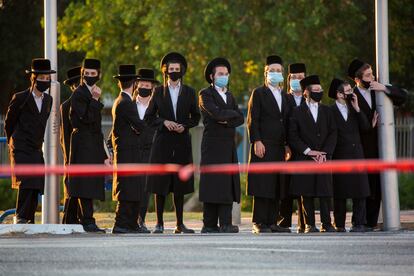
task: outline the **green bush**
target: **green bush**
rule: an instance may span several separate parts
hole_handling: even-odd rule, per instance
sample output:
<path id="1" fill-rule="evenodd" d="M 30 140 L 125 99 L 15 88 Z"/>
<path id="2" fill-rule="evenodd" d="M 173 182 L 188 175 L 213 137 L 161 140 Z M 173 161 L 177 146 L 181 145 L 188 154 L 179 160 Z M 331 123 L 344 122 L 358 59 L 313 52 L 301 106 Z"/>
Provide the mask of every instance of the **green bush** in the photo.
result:
<path id="1" fill-rule="evenodd" d="M 16 202 L 17 190 L 12 189 L 11 186 L 11 181 L 8 177 L 7 179 L 0 179 L 0 210 L 5 210 L 15 208 L 16 204 Z"/>
<path id="2" fill-rule="evenodd" d="M 401 210 L 414 209 L 414 173 L 409 173 L 411 174 L 400 174 L 399 177 L 399 190 L 400 204 L 400 208 Z"/>

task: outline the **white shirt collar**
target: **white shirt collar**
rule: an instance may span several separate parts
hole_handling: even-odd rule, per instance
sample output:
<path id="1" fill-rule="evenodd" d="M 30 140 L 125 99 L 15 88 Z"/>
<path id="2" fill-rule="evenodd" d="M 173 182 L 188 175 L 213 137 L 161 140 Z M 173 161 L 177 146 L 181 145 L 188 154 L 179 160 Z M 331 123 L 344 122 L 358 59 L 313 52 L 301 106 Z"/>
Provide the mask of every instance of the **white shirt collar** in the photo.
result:
<path id="1" fill-rule="evenodd" d="M 181 85 L 181 81 L 178 81 L 177 85 L 175 86 L 174 87 L 169 79 L 167 82 L 169 89 L 175 89 L 173 90 L 179 89 Z"/>
<path id="2" fill-rule="evenodd" d="M 227 88 L 225 87 L 221 88 L 215 85 L 214 86 L 217 92 L 218 91 L 220 93 L 226 93 L 227 92 Z"/>
<path id="3" fill-rule="evenodd" d="M 280 95 L 281 91 L 280 87 L 273 87 L 273 86 L 269 84 L 268 86 L 270 90 L 274 93 L 279 93 Z"/>
<path id="4" fill-rule="evenodd" d="M 32 94 L 35 100 L 39 99 L 43 100 L 44 96 L 44 92 L 45 93 L 49 90 L 44 91 L 41 95 L 42 96 L 37 96 L 33 90 L 32 93 Z"/>
<path id="5" fill-rule="evenodd" d="M 313 102 L 313 103 L 309 101 L 311 100 L 306 100 L 306 102 L 309 108 L 310 107 L 315 108 L 316 107 L 317 108 L 318 107 L 318 103 L 317 102 Z"/>

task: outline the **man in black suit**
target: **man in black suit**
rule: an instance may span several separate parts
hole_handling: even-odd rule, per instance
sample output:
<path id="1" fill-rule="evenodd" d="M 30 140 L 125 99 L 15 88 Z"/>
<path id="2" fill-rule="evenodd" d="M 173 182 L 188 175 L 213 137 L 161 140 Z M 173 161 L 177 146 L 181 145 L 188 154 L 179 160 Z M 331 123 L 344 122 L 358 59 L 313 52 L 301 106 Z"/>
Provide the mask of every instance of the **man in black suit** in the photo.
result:
<path id="1" fill-rule="evenodd" d="M 360 134 L 360 130 L 365 131 L 370 128 L 370 124 L 364 113 L 360 109 L 357 96 L 353 92 L 351 85 L 348 82 L 337 79 L 333 79 L 329 89 L 329 96 L 337 101 L 331 107 L 337 126 L 337 142 L 333 156 L 333 160 L 349 159 L 363 159 L 364 157 Z M 346 202 L 347 198 L 351 198 L 353 202 L 353 206 L 352 225 L 351 232 L 365 232 L 366 216 L 365 202 L 370 193 L 367 173 L 348 173 L 346 174 L 333 174 L 334 200 L 334 208 L 335 228 L 337 232 L 346 232 L 345 228 L 346 210 Z"/>
<path id="2" fill-rule="evenodd" d="M 300 85 L 300 81 L 306 76 L 306 68 L 305 64 L 301 63 L 294 63 L 289 65 L 288 69 L 288 73 L 287 82 L 289 85 L 289 92 L 286 97 L 288 104 L 290 108 L 289 118 L 293 110 L 293 109 L 305 103 L 305 98 L 303 97 L 303 93 L 302 89 Z M 293 200 L 294 198 L 290 195 L 286 195 L 281 201 L 280 207 L 279 220 L 279 226 L 286 228 L 291 227 L 292 222 Z M 297 233 L 303 233 L 305 226 L 303 215 L 302 206 L 300 198 L 299 197 L 297 201 L 298 211 L 298 218 Z M 290 175 L 286 174 L 285 177 L 285 191 L 289 191 Z M 293 157 L 290 157 L 289 161 Z"/>
<path id="3" fill-rule="evenodd" d="M 239 109 L 235 99 L 228 89 L 228 82 L 231 71 L 231 67 L 229 61 L 224 58 L 216 58 L 209 62 L 204 71 L 205 78 L 210 86 L 200 91 L 199 96 L 199 104 L 203 117 L 204 129 L 201 147 L 201 165 L 218 164 L 238 163 L 235 140 L 235 128 L 243 124 L 244 120 L 243 114 Z M 199 199 L 203 204 L 203 224 L 202 233 L 236 233 L 239 231 L 238 227 L 232 224 L 232 208 L 233 202 L 240 202 L 240 177 L 238 172 L 234 174 L 201 174 L 200 179 Z M 217 226 L 218 220 L 220 224 L 220 228 Z"/>
<path id="4" fill-rule="evenodd" d="M 406 101 L 407 93 L 402 89 L 395 86 L 382 84 L 376 81 L 370 64 L 355 58 L 350 64 L 348 70 L 348 76 L 355 81 L 356 85 L 354 88 L 354 92 L 358 98 L 358 100 L 361 110 L 372 124 L 370 128 L 366 131 L 361 131 L 361 140 L 365 158 L 370 159 L 379 159 L 378 136 L 378 127 L 377 129 L 378 114 L 376 110 L 376 93 L 385 93 L 391 100 L 395 106 L 400 106 Z M 377 226 L 378 219 L 381 202 L 381 193 L 380 174 L 368 174 L 371 195 L 366 199 L 367 230 L 371 230 Z"/>
<path id="5" fill-rule="evenodd" d="M 73 129 L 69 117 L 71 95 L 68 99 L 63 102 L 60 106 L 60 142 L 64 160 L 64 164 L 67 165 L 69 162 L 70 146 L 70 137 Z M 81 212 L 80 207 L 77 201 L 70 201 L 69 196 L 67 190 L 68 183 L 68 178 L 65 174 L 63 178 L 64 188 L 64 199 L 65 197 L 64 206 L 64 215 L 62 221 L 63 224 L 79 224 L 80 222 Z M 63 83 L 69 87 L 72 92 L 79 86 L 81 70 L 80 66 L 71 68 L 67 72 L 67 79 Z M 72 217 L 68 217 L 67 214 L 73 215 Z M 66 211 L 69 209 L 74 209 L 70 211 Z"/>
<path id="6" fill-rule="evenodd" d="M 50 61 L 46 59 L 33 59 L 31 69 L 25 72 L 30 75 L 31 87 L 23 91 L 14 94 L 9 104 L 4 124 L 4 128 L 9 148 L 11 166 L 22 164 L 44 164 L 42 147 L 44 139 L 46 125 L 51 111 L 53 98 L 46 92 L 50 89 L 51 81 L 50 74 L 57 73 L 51 69 Z M 35 213 L 38 203 L 38 196 L 44 192 L 44 176 L 38 177 L 29 177 L 16 175 L 12 174 L 12 189 L 18 189 L 16 212 L 16 223 L 21 224 L 30 223 L 34 224 L 35 220 Z"/>
<path id="7" fill-rule="evenodd" d="M 247 124 L 251 147 L 249 163 L 271 162 L 284 161 L 290 153 L 290 149 L 287 145 L 287 129 L 289 110 L 289 105 L 283 87 L 283 64 L 282 59 L 278 56 L 275 55 L 267 57 L 264 73 L 265 77 L 265 84 L 254 89 L 249 100 L 248 109 Z M 262 174 L 248 173 L 247 180 L 247 195 L 254 196 L 252 221 L 253 223 L 252 233 L 286 232 L 290 232 L 289 228 L 285 228 L 278 226 L 276 222 L 279 211 L 279 201 L 282 196 L 281 191 L 284 179 L 280 173 Z"/>
<path id="8" fill-rule="evenodd" d="M 189 133 L 189 129 L 198 125 L 200 117 L 195 90 L 189 86 L 185 85 L 182 80 L 187 68 L 187 60 L 180 54 L 172 51 L 162 58 L 160 67 L 163 74 L 163 85 L 156 88 L 150 101 L 145 116 L 145 121 L 151 126 L 157 128 L 151 150 L 150 159 L 149 163 L 160 164 L 165 164 L 170 163 L 184 165 L 192 164 L 192 158 L 191 137 Z M 194 230 L 187 228 L 183 222 L 183 215 L 184 195 L 194 192 L 194 178 L 192 177 L 187 181 L 181 181 L 176 173 L 175 174 L 159 175 L 149 175 L 147 179 L 147 191 L 155 194 L 155 201 L 157 217 L 157 223 L 153 233 L 164 233 L 164 228 L 163 215 L 166 196 L 170 193 L 174 194 L 173 198 L 176 214 L 176 227 L 173 233 L 194 233 Z"/>
<path id="9" fill-rule="evenodd" d="M 139 145 L 139 136 L 145 128 L 145 122 L 139 119 L 138 112 L 133 97 L 133 92 L 135 89 L 137 77 L 135 65 L 120 65 L 118 75 L 114 76 L 118 81 L 118 85 L 121 91 L 115 100 L 112 109 L 113 127 L 111 133 L 112 143 L 114 154 L 113 162 L 115 166 L 122 163 L 139 163 L 138 147 Z M 115 173 L 113 179 L 113 200 L 117 201 L 115 221 L 112 231 L 113 234 L 134 233 L 139 233 L 139 227 L 137 223 L 139 214 L 140 202 L 142 196 L 143 190 L 140 186 L 140 176 L 119 176 Z"/>
<path id="10" fill-rule="evenodd" d="M 110 164 L 110 160 L 105 151 L 104 146 L 104 141 L 101 126 L 101 111 L 104 105 L 100 102 L 101 90 L 96 84 L 99 80 L 101 75 L 100 61 L 95 59 L 84 59 L 81 70 L 81 84 L 76 88 L 71 97 L 71 104 L 69 117 L 73 130 L 71 136 L 69 164 Z M 93 214 L 93 199 L 105 200 L 104 187 L 104 177 L 100 176 L 92 177 L 81 177 L 69 175 L 68 190 L 70 205 L 73 201 L 77 201 L 81 208 L 81 213 L 80 221 L 85 231 L 104 233 L 105 231 L 97 227 Z M 71 217 L 75 216 L 74 209 L 68 209 L 66 216 Z"/>
<path id="11" fill-rule="evenodd" d="M 292 148 L 294 152 L 293 157 L 295 161 L 310 161 L 322 163 L 331 158 L 335 148 L 337 136 L 335 120 L 329 107 L 320 103 L 323 95 L 323 91 L 318 76 L 312 75 L 303 79 L 300 83 L 306 99 L 306 104 L 300 106 L 293 110 L 289 126 L 289 144 Z M 291 175 L 290 193 L 295 196 L 301 196 L 306 225 L 304 233 L 319 232 L 315 224 L 315 219 L 314 198 L 319 198 L 320 206 L 320 215 L 322 224 L 321 229 L 322 232 L 334 232 L 335 230 L 331 224 L 330 211 L 330 200 L 333 194 L 332 179 L 332 174 L 311 174 L 297 174 Z"/>
<path id="12" fill-rule="evenodd" d="M 155 87 L 159 82 L 155 78 L 155 74 L 154 70 L 146 68 L 141 68 L 138 70 L 137 89 L 135 90 L 136 106 L 140 120 L 144 121 L 145 114 Z M 156 127 L 147 125 L 145 129 L 141 133 L 139 137 L 139 145 L 138 149 L 139 163 L 148 163 Z M 138 221 L 141 233 L 150 233 L 146 226 L 145 221 L 149 200 L 150 193 L 145 190 L 146 176 L 140 176 L 140 187 L 142 191 L 142 196 L 140 202 L 140 207 Z"/>

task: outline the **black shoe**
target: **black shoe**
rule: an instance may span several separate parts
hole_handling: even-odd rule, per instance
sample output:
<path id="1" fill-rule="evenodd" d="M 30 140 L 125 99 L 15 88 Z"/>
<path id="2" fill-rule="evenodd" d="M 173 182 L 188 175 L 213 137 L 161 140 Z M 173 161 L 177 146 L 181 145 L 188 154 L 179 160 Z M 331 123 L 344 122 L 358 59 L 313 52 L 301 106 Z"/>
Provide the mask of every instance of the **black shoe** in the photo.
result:
<path id="1" fill-rule="evenodd" d="M 212 227 L 207 227 L 203 226 L 201 230 L 201 233 L 219 233 L 220 231 L 218 226 Z"/>
<path id="2" fill-rule="evenodd" d="M 192 234 L 196 232 L 192 229 L 187 228 L 184 224 L 183 224 L 176 226 L 176 228 L 174 230 L 174 234 L 178 234 L 182 233 L 187 234 Z"/>
<path id="3" fill-rule="evenodd" d="M 350 232 L 359 232 L 361 233 L 366 232 L 366 227 L 363 225 L 356 225 L 351 227 Z"/>
<path id="4" fill-rule="evenodd" d="M 271 232 L 276 233 L 291 233 L 291 230 L 288 228 L 282 227 L 276 224 L 272 224 L 271 226 L 270 224 L 270 228 Z"/>
<path id="5" fill-rule="evenodd" d="M 148 234 L 151 233 L 146 226 L 145 223 L 141 222 L 138 226 L 136 230 L 140 233 L 144 234 Z"/>
<path id="6" fill-rule="evenodd" d="M 346 229 L 343 227 L 335 227 L 335 231 L 338 232 L 346 232 Z"/>
<path id="7" fill-rule="evenodd" d="M 100 228 L 95 224 L 90 224 L 86 225 L 83 225 L 83 229 L 87 232 L 94 233 L 106 233 L 106 231 L 105 230 Z"/>
<path id="8" fill-rule="evenodd" d="M 154 234 L 162 234 L 164 231 L 164 225 L 158 224 L 157 224 L 152 232 Z"/>
<path id="9" fill-rule="evenodd" d="M 117 226 L 114 226 L 112 229 L 111 233 L 114 234 L 133 234 L 138 233 L 134 230 L 132 230 L 130 229 Z"/>
<path id="10" fill-rule="evenodd" d="M 304 233 L 318 233 L 320 232 L 319 229 L 314 226 L 308 225 L 306 225 L 305 228 Z"/>
<path id="11" fill-rule="evenodd" d="M 296 230 L 297 233 L 304 233 L 305 232 L 305 228 L 303 227 L 297 227 Z"/>
<path id="12" fill-rule="evenodd" d="M 326 225 L 322 225 L 321 228 L 320 232 L 336 232 L 336 229 L 330 224 Z"/>
<path id="13" fill-rule="evenodd" d="M 15 222 L 15 224 L 30 224 L 30 220 L 28 220 L 24 218 L 20 218 L 16 217 Z"/>
<path id="14" fill-rule="evenodd" d="M 239 231 L 239 227 L 231 224 L 228 225 L 220 226 L 220 233 L 238 233 Z"/>
<path id="15" fill-rule="evenodd" d="M 266 233 L 270 233 L 272 232 L 270 228 L 266 225 L 265 224 L 253 223 L 252 229 L 252 233 L 255 234 Z"/>

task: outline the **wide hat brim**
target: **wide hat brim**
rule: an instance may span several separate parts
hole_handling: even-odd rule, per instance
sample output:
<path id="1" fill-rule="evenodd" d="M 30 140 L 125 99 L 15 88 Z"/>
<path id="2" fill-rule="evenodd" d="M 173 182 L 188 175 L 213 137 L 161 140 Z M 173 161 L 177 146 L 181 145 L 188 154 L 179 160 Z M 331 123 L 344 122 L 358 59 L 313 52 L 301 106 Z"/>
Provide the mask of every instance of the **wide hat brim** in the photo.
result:
<path id="1" fill-rule="evenodd" d="M 183 70 L 182 75 L 184 75 L 187 69 L 188 64 L 184 56 L 177 52 L 171 52 L 167 54 L 161 59 L 160 65 L 160 69 L 162 69 L 163 65 L 167 64 L 168 63 L 178 62 L 179 63 L 183 66 Z"/>
<path id="2" fill-rule="evenodd" d="M 112 77 L 116 79 L 123 81 L 121 80 L 126 80 L 131 79 L 129 80 L 136 79 L 138 78 L 138 75 L 134 74 L 131 74 L 119 75 L 119 74 Z"/>
<path id="3" fill-rule="evenodd" d="M 74 76 L 76 77 L 72 77 L 67 79 L 63 81 L 64 85 L 66 85 L 70 86 L 78 82 L 79 82 L 81 77 L 79 76 Z"/>
<path id="4" fill-rule="evenodd" d="M 32 74 L 30 73 L 37 74 L 54 74 L 57 72 L 54 70 L 35 70 L 29 69 L 31 70 L 25 70 L 26 74 Z"/>
<path id="5" fill-rule="evenodd" d="M 231 67 L 230 63 L 227 59 L 219 57 L 210 61 L 205 68 L 204 73 L 206 81 L 210 84 L 211 82 L 212 84 L 212 80 L 210 77 L 214 68 L 220 66 L 225 66 L 228 70 L 230 75 L 231 71 Z"/>

